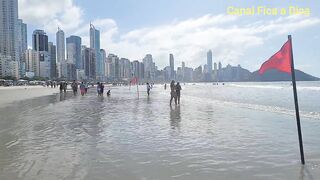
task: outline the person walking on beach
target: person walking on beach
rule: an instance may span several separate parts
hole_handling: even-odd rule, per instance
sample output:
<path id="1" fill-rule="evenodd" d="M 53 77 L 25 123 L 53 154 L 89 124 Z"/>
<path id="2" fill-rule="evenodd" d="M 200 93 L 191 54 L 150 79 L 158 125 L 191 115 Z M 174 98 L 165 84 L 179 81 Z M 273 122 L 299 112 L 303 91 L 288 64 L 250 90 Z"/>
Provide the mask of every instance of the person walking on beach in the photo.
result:
<path id="1" fill-rule="evenodd" d="M 88 83 L 85 83 L 85 94 L 87 94 L 88 90 Z"/>
<path id="2" fill-rule="evenodd" d="M 60 92 L 61 94 L 64 88 L 64 83 L 62 82 L 60 82 L 59 86 Z"/>
<path id="3" fill-rule="evenodd" d="M 176 90 L 176 96 L 177 96 L 175 100 L 178 101 L 178 104 L 180 104 L 180 92 L 182 89 L 178 81 L 175 88 Z M 177 102 L 175 102 L 176 103 L 177 105 Z"/>
<path id="4" fill-rule="evenodd" d="M 172 80 L 170 85 L 171 93 L 170 91 L 171 96 L 170 101 L 170 106 L 172 104 L 172 100 L 175 99 L 175 103 L 177 106 L 176 98 L 175 83 L 175 82 L 176 81 Z"/>
<path id="5" fill-rule="evenodd" d="M 167 86 L 167 84 L 164 85 L 164 90 L 166 90 Z"/>
<path id="6" fill-rule="evenodd" d="M 80 88 L 80 92 L 83 97 L 85 93 L 85 84 L 82 82 L 81 81 Z"/>
<path id="7" fill-rule="evenodd" d="M 97 93 L 99 97 L 101 94 L 101 86 L 99 81 L 97 84 Z"/>
<path id="8" fill-rule="evenodd" d="M 67 86 L 67 82 L 64 82 L 63 86 L 64 92 L 66 92 Z"/>
<path id="9" fill-rule="evenodd" d="M 149 83 L 147 83 L 147 91 L 148 97 L 150 94 L 151 87 Z"/>
<path id="10" fill-rule="evenodd" d="M 78 87 L 77 81 L 76 83 L 75 79 L 71 85 L 74 95 L 78 94 L 77 93 Z"/>
<path id="11" fill-rule="evenodd" d="M 104 84 L 102 83 L 100 83 L 100 95 L 103 96 L 104 90 Z"/>

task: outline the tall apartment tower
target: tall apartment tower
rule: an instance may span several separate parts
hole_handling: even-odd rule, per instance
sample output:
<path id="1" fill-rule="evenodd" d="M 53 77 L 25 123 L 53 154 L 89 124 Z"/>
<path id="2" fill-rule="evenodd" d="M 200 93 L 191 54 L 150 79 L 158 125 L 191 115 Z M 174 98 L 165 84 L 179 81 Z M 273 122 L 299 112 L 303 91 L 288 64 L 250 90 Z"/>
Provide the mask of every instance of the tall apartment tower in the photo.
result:
<path id="1" fill-rule="evenodd" d="M 212 52 L 210 49 L 207 53 L 207 67 L 208 79 L 206 80 L 211 81 L 212 79 L 212 69 L 213 71 L 212 64 Z"/>
<path id="2" fill-rule="evenodd" d="M 18 0 L 0 0 L 0 54 L 7 56 L 11 56 L 12 60 L 17 61 L 19 61 L 19 57 L 18 40 L 18 32 L 19 32 L 17 27 L 18 25 Z"/>
<path id="3" fill-rule="evenodd" d="M 32 37 L 32 44 L 33 50 L 38 51 L 48 51 L 48 37 L 44 31 L 42 30 L 34 30 Z"/>
<path id="4" fill-rule="evenodd" d="M 95 50 L 96 56 L 96 78 L 102 80 L 102 78 L 104 75 L 104 62 L 102 62 L 102 59 L 100 53 L 100 31 L 96 29 L 95 29 L 94 25 L 90 24 L 90 48 Z"/>
<path id="5" fill-rule="evenodd" d="M 175 79 L 175 75 L 174 64 L 174 58 L 173 54 L 170 54 L 169 56 L 170 70 L 170 76 L 171 80 Z"/>
<path id="6" fill-rule="evenodd" d="M 56 57 L 57 64 L 56 62 L 57 68 L 57 73 L 59 78 L 63 76 L 66 77 L 66 71 L 65 54 L 65 36 L 64 31 L 59 28 L 56 34 L 56 48 L 57 58 Z"/>

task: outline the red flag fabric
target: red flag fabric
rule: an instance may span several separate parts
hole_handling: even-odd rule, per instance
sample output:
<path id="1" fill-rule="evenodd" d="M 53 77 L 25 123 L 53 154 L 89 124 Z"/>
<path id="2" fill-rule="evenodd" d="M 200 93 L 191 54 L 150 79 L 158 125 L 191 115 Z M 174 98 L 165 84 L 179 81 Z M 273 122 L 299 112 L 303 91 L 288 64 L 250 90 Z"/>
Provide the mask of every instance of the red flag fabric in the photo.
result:
<path id="1" fill-rule="evenodd" d="M 277 53 L 273 55 L 270 59 L 263 63 L 259 70 L 259 73 L 260 75 L 266 72 L 267 70 L 272 69 L 277 69 L 277 70 L 291 74 L 291 42 L 292 41 L 288 40 Z"/>

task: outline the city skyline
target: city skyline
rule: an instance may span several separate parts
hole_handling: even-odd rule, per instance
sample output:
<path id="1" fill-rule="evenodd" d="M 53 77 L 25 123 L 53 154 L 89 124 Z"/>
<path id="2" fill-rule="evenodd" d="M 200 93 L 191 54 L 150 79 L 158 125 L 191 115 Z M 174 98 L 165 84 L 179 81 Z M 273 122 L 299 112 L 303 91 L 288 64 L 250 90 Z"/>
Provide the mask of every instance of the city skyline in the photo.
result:
<path id="1" fill-rule="evenodd" d="M 206 64 L 206 53 L 210 48 L 213 52 L 213 62 L 221 61 L 225 64 L 235 65 L 240 64 L 252 71 L 258 69 L 260 64 L 270 57 L 286 39 L 289 33 L 293 35 L 293 41 L 296 65 L 297 68 L 320 77 L 320 73 L 316 68 L 319 63 L 320 55 L 316 48 L 306 48 L 319 46 L 317 42 L 312 39 L 320 39 L 318 30 L 320 23 L 319 14 L 320 2 L 313 2 L 300 1 L 290 5 L 312 8 L 311 16 L 226 16 L 226 7 L 231 6 L 262 5 L 278 7 L 287 7 L 291 1 L 277 1 L 271 3 L 267 1 L 252 2 L 234 1 L 223 1 L 215 2 L 204 0 L 198 2 L 184 1 L 172 1 L 150 2 L 143 0 L 138 2 L 130 0 L 125 2 L 103 1 L 90 2 L 81 0 L 76 1 L 68 0 L 62 0 L 55 2 L 45 0 L 40 2 L 31 0 L 19 0 L 20 15 L 30 26 L 44 29 L 49 34 L 54 34 L 58 25 L 66 31 L 66 36 L 75 35 L 82 37 L 84 44 L 89 45 L 89 36 L 87 28 L 91 21 L 101 33 L 101 48 L 106 50 L 107 54 L 112 53 L 132 60 L 141 59 L 147 54 L 152 54 L 159 68 L 167 67 L 167 58 L 170 53 L 174 54 L 176 63 L 180 64 L 183 60 L 188 66 L 195 67 L 201 64 Z M 41 14 L 41 8 L 48 4 L 54 7 L 48 12 Z M 31 5 L 34 13 L 29 14 Z M 50 36 L 50 41 L 54 41 L 54 37 Z M 102 10 L 108 7 L 108 11 Z"/>

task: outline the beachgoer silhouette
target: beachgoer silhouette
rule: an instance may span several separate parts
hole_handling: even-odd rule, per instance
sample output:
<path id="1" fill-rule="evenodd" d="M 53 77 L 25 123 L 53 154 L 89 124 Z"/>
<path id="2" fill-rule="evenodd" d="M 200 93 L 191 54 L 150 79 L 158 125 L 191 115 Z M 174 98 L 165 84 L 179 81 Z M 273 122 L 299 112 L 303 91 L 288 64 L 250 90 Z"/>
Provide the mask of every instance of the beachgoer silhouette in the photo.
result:
<path id="1" fill-rule="evenodd" d="M 67 82 L 64 82 L 63 88 L 64 90 L 64 92 L 66 92 L 67 86 Z"/>
<path id="2" fill-rule="evenodd" d="M 97 84 L 97 91 L 99 97 L 101 94 L 101 86 L 99 81 Z"/>
<path id="3" fill-rule="evenodd" d="M 83 82 L 81 82 L 80 87 L 80 92 L 83 97 L 85 93 L 85 86 Z"/>
<path id="4" fill-rule="evenodd" d="M 175 104 L 177 104 L 176 101 L 176 95 L 175 86 L 175 82 L 176 81 L 172 80 L 170 86 L 171 91 L 170 94 L 171 95 L 170 102 L 170 106 L 172 104 L 172 100 L 175 99 Z"/>
<path id="5" fill-rule="evenodd" d="M 71 85 L 74 95 L 78 94 L 77 93 L 78 87 L 77 81 L 76 83 L 75 79 Z"/>
<path id="6" fill-rule="evenodd" d="M 104 90 L 104 84 L 102 83 L 100 83 L 100 95 L 103 96 Z"/>
<path id="7" fill-rule="evenodd" d="M 149 83 L 147 83 L 147 91 L 148 97 L 150 95 L 150 91 L 151 87 Z"/>
<path id="8" fill-rule="evenodd" d="M 64 88 L 64 86 L 63 82 L 60 82 L 59 86 L 60 92 L 62 92 Z"/>
<path id="9" fill-rule="evenodd" d="M 174 100 L 179 102 L 177 103 L 180 104 L 180 92 L 182 89 L 178 81 L 175 88 L 176 90 L 176 94 L 177 98 Z"/>

